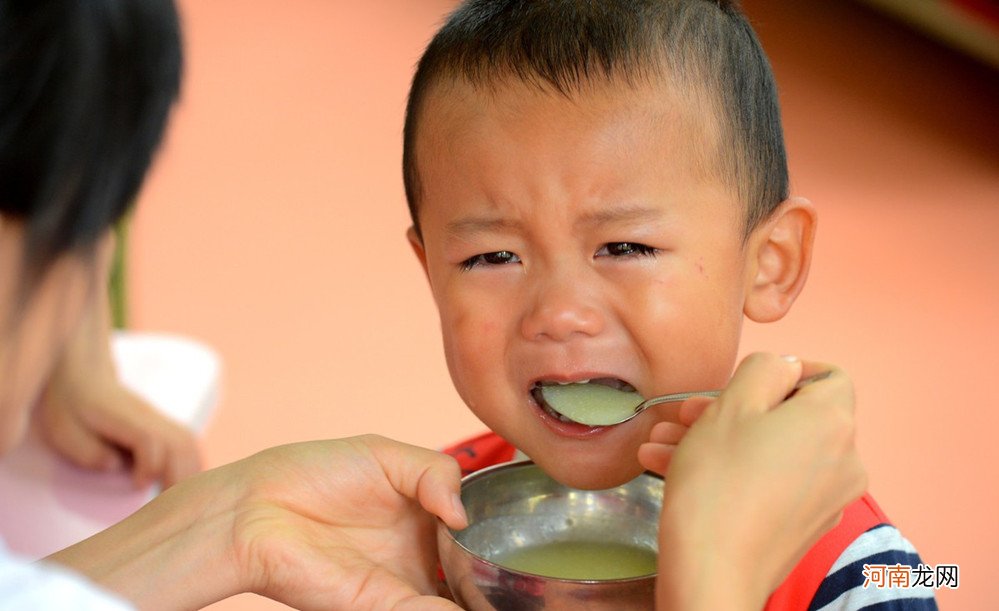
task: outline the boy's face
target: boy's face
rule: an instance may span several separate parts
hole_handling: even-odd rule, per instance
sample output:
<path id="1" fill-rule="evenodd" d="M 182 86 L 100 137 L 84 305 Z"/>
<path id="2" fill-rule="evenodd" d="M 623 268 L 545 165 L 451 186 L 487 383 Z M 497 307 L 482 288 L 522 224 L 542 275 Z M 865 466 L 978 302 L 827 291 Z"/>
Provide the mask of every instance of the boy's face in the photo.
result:
<path id="1" fill-rule="evenodd" d="M 422 190 L 419 206 L 422 240 L 410 236 L 425 267 L 440 314 L 447 364 L 459 394 L 483 423 L 521 449 L 557 480 L 579 488 L 616 486 L 642 472 L 635 455 L 655 422 L 666 418 L 675 405 L 655 408 L 622 425 L 596 428 L 562 421 L 540 406 L 531 390 L 540 382 L 615 379 L 632 385 L 644 396 L 721 387 L 727 382 L 737 353 L 744 302 L 756 272 L 743 245 L 743 205 L 717 176 L 715 164 L 704 143 L 715 139 L 702 116 L 711 111 L 675 100 L 666 86 L 598 86 L 570 98 L 516 83 L 483 90 L 459 83 L 438 89 L 425 101 L 416 147 Z"/>

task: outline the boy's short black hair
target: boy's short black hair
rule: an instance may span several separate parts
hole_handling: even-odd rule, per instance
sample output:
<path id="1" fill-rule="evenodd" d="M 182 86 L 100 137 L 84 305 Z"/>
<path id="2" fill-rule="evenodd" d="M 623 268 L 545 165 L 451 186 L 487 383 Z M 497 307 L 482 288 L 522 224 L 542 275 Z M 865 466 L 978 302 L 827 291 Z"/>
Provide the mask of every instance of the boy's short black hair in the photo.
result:
<path id="1" fill-rule="evenodd" d="M 26 288 L 61 254 L 75 249 L 85 253 L 125 212 L 136 195 L 163 134 L 169 111 L 179 92 L 182 62 L 179 19 L 172 0 L 0 0 L 0 216 L 25 223 L 27 264 L 23 278 Z"/>
<path id="2" fill-rule="evenodd" d="M 597 78 L 633 83 L 666 77 L 671 84 L 709 100 L 722 140 L 709 146 L 717 147 L 719 168 L 746 205 L 745 230 L 747 234 L 788 197 L 788 173 L 776 86 L 769 63 L 755 34 L 735 2 L 722 0 L 467 0 L 453 12 L 429 44 L 418 65 L 410 91 L 404 130 L 403 172 L 407 199 L 415 230 L 419 235 L 418 211 L 421 189 L 415 149 L 421 111 L 428 94 L 436 85 L 463 80 L 475 86 L 486 86 L 511 77 L 570 96 Z"/>

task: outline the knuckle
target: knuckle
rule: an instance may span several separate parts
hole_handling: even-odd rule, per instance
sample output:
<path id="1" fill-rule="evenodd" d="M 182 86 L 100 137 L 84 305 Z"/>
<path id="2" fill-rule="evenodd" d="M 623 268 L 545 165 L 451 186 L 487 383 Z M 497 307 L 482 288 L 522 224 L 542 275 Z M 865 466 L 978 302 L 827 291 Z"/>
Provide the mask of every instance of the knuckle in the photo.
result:
<path id="1" fill-rule="evenodd" d="M 371 433 L 366 433 L 356 437 L 355 439 L 362 444 L 371 447 L 377 447 L 385 445 L 388 441 L 387 438 L 377 434 Z"/>
<path id="2" fill-rule="evenodd" d="M 844 455 L 854 452 L 856 448 L 856 436 L 855 429 L 851 427 L 841 427 L 833 432 L 832 442 L 835 449 L 839 454 Z"/>
<path id="3" fill-rule="evenodd" d="M 812 413 L 817 413 L 821 416 L 812 422 L 812 430 L 826 452 L 830 452 L 830 457 L 836 457 L 835 460 L 841 460 L 845 457 L 855 452 L 856 431 L 855 422 L 851 414 L 835 409 L 830 409 Z"/>
<path id="4" fill-rule="evenodd" d="M 456 458 L 450 455 L 438 452 L 438 461 L 442 463 L 442 468 L 454 475 L 460 476 L 461 470 L 460 466 Z"/>
<path id="5" fill-rule="evenodd" d="M 852 379 L 843 369 L 836 367 L 831 367 L 831 374 L 827 379 L 830 390 L 836 394 L 836 396 L 841 397 L 844 403 L 848 402 L 851 404 L 855 402 L 855 387 Z"/>

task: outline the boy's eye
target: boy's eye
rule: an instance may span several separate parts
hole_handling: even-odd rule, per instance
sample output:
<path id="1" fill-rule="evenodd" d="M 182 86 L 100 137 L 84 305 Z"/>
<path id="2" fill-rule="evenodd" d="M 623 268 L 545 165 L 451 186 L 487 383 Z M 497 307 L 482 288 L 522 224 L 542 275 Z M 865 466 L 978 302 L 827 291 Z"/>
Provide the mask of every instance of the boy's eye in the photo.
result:
<path id="1" fill-rule="evenodd" d="M 629 256 L 653 256 L 659 253 L 658 249 L 643 244 L 631 242 L 613 242 L 605 245 L 597 251 L 596 256 L 626 257 Z"/>
<path id="2" fill-rule="evenodd" d="M 468 270 L 481 265 L 503 265 L 521 262 L 517 254 L 508 251 L 499 251 L 476 255 L 463 261 L 461 265 L 463 269 Z"/>

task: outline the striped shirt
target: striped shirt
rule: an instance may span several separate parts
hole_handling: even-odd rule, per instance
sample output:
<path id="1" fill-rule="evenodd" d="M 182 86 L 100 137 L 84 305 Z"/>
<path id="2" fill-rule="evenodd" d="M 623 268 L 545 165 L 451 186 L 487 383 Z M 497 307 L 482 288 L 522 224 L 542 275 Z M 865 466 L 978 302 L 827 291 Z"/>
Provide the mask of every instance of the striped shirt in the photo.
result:
<path id="1" fill-rule="evenodd" d="M 922 562 L 915 548 L 896 528 L 888 524 L 882 524 L 863 533 L 847 547 L 829 570 L 808 607 L 809 611 L 911 611 L 937 610 L 933 589 L 926 586 L 900 588 L 884 587 L 863 587 L 867 579 L 864 568 L 877 565 L 918 567 Z"/>

